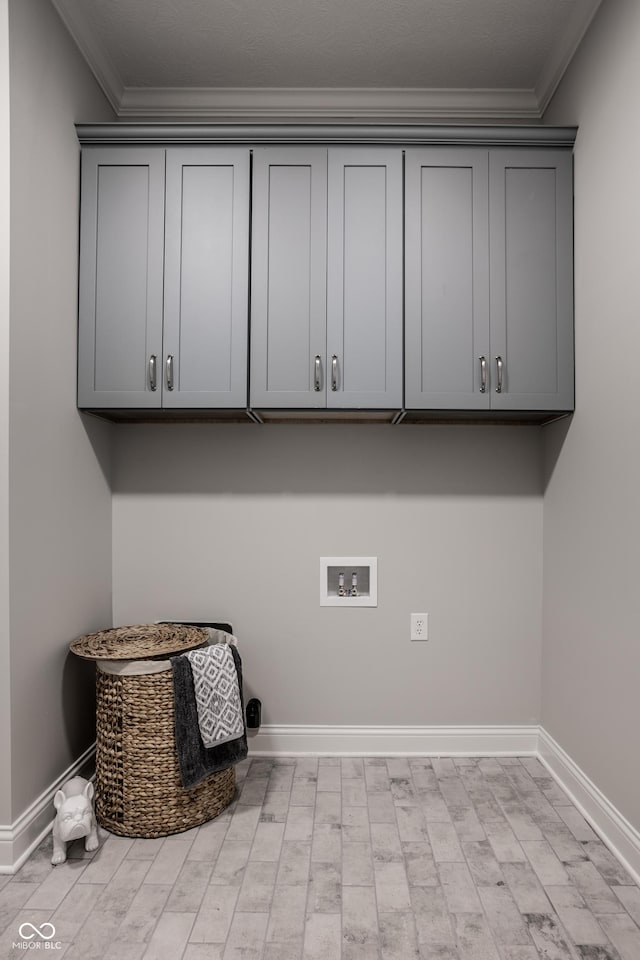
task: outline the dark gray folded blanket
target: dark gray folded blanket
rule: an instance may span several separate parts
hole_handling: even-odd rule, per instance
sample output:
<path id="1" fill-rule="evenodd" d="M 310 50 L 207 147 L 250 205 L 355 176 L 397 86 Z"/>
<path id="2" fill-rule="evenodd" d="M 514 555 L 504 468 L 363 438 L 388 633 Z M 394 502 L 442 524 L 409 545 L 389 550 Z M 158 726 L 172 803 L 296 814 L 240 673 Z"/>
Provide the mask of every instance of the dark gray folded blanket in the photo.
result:
<path id="1" fill-rule="evenodd" d="M 246 729 L 241 737 L 209 748 L 205 748 L 200 734 L 192 671 L 188 658 L 183 655 L 171 659 L 173 674 L 175 709 L 175 727 L 176 745 L 183 786 L 186 788 L 194 786 L 212 774 L 222 771 L 246 758 L 248 751 Z M 230 645 L 237 672 L 243 719 L 244 711 L 241 658 L 235 646 Z"/>

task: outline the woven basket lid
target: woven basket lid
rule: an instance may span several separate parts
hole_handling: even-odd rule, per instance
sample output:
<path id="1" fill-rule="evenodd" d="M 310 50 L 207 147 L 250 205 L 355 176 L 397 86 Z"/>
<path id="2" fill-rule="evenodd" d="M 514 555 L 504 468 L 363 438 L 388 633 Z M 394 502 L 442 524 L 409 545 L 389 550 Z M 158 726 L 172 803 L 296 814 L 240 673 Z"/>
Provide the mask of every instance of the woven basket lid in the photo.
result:
<path id="1" fill-rule="evenodd" d="M 208 633 L 205 629 L 181 624 L 165 623 L 124 626 L 105 630 L 81 637 L 71 643 L 70 650 L 75 654 L 86 659 L 99 660 L 124 660 L 145 659 L 175 654 L 196 648 L 207 641 Z"/>

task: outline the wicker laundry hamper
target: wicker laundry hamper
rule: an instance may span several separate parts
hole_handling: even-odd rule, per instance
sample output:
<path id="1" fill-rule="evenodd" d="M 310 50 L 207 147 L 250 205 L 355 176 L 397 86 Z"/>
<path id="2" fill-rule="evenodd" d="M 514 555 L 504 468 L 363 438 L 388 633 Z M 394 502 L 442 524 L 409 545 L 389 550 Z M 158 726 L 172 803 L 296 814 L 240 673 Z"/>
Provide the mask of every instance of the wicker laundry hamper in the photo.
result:
<path id="1" fill-rule="evenodd" d="M 175 743 L 173 673 L 167 657 L 206 644 L 209 635 L 201 628 L 176 624 L 151 624 L 111 629 L 83 637 L 71 644 L 73 653 L 97 662 L 96 751 L 95 811 L 98 823 L 111 832 L 128 837 L 157 837 L 185 831 L 217 816 L 231 803 L 235 790 L 235 770 L 234 766 L 210 776 L 192 788 L 183 788 Z M 145 660 L 130 673 L 119 671 L 113 661 L 130 661 Z"/>

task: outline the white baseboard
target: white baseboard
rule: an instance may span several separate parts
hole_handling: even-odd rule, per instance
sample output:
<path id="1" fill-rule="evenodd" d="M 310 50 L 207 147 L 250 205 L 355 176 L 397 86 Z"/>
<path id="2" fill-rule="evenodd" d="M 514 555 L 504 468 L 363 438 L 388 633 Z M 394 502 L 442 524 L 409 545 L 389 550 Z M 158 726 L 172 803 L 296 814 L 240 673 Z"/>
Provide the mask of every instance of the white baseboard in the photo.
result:
<path id="1" fill-rule="evenodd" d="M 404 756 L 411 755 L 434 756 L 472 756 L 533 755 L 537 754 L 538 726 L 436 726 L 430 727 L 390 726 L 270 725 L 264 725 L 249 741 L 249 756 Z"/>
<path id="2" fill-rule="evenodd" d="M 0 826 L 0 875 L 16 873 L 35 848 L 51 829 L 55 814 L 53 806 L 53 799 L 56 792 L 67 780 L 76 775 L 91 759 L 95 751 L 95 743 L 84 752 L 80 758 L 67 768 L 56 781 L 45 790 L 21 815 L 11 826 Z"/>
<path id="3" fill-rule="evenodd" d="M 636 883 L 640 884 L 640 833 L 625 818 L 555 740 L 541 727 L 539 731 L 538 756 L 586 819 L 631 875 Z"/>
<path id="4" fill-rule="evenodd" d="M 636 882 L 640 884 L 640 834 L 624 817 L 589 778 L 541 726 L 446 726 L 423 727 L 393 726 L 265 725 L 249 739 L 249 755 L 253 757 L 301 756 L 538 756 L 575 805 L 625 867 Z"/>
<path id="5" fill-rule="evenodd" d="M 249 757 L 313 756 L 537 756 L 637 883 L 640 883 L 640 832 L 633 827 L 550 735 L 538 725 L 508 726 L 435 726 L 431 727 L 389 726 L 263 725 L 255 735 L 249 731 Z M 0 826 L 0 874 L 14 874 L 51 828 L 54 816 L 52 808 L 55 793 L 65 781 L 79 772 L 95 753 L 94 744 L 73 764 L 10 826 Z"/>

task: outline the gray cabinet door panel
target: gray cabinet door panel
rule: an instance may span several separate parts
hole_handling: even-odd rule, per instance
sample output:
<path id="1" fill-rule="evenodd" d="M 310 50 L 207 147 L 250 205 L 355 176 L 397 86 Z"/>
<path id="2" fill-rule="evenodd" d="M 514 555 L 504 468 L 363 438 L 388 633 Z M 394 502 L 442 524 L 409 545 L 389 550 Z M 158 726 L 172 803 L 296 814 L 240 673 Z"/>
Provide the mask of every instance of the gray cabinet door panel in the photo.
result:
<path id="1" fill-rule="evenodd" d="M 415 409 L 482 409 L 490 406 L 489 369 L 488 156 L 485 150 L 426 148 L 406 151 L 405 165 L 405 405 Z M 482 357 L 486 371 L 486 388 L 482 391 Z"/>
<path id="2" fill-rule="evenodd" d="M 247 402 L 248 263 L 249 227 L 249 153 L 247 149 L 195 147 L 191 149 L 167 149 L 163 385 L 163 406 L 189 408 L 244 407 Z M 173 357 L 173 390 L 168 390 L 167 359 Z"/>
<path id="3" fill-rule="evenodd" d="M 395 149 L 330 149 L 328 173 L 327 350 L 327 406 L 339 408 L 385 408 L 402 406 L 402 151 Z"/>
<path id="4" fill-rule="evenodd" d="M 82 153 L 81 247 L 79 309 L 78 403 L 80 407 L 157 407 L 161 404 L 162 312 L 164 208 L 164 149 L 109 149 L 89 148 Z M 157 359 L 158 377 L 156 391 L 151 390 L 149 361 L 153 354 Z"/>
<path id="5" fill-rule="evenodd" d="M 326 251 L 327 151 L 322 149 L 308 148 L 272 149 L 254 150 L 253 172 L 252 273 L 250 396 L 251 406 L 280 408 L 324 407 L 326 403 Z M 320 357 L 320 390 L 315 389 L 315 356 Z"/>
<path id="6" fill-rule="evenodd" d="M 490 249 L 492 306 L 491 327 L 492 366 L 495 379 L 497 375 L 497 356 L 503 361 L 503 380 L 501 393 L 492 392 L 492 406 L 498 409 L 573 409 L 573 338 L 572 185 L 571 156 L 568 152 L 515 150 L 493 152 L 490 161 Z"/>

